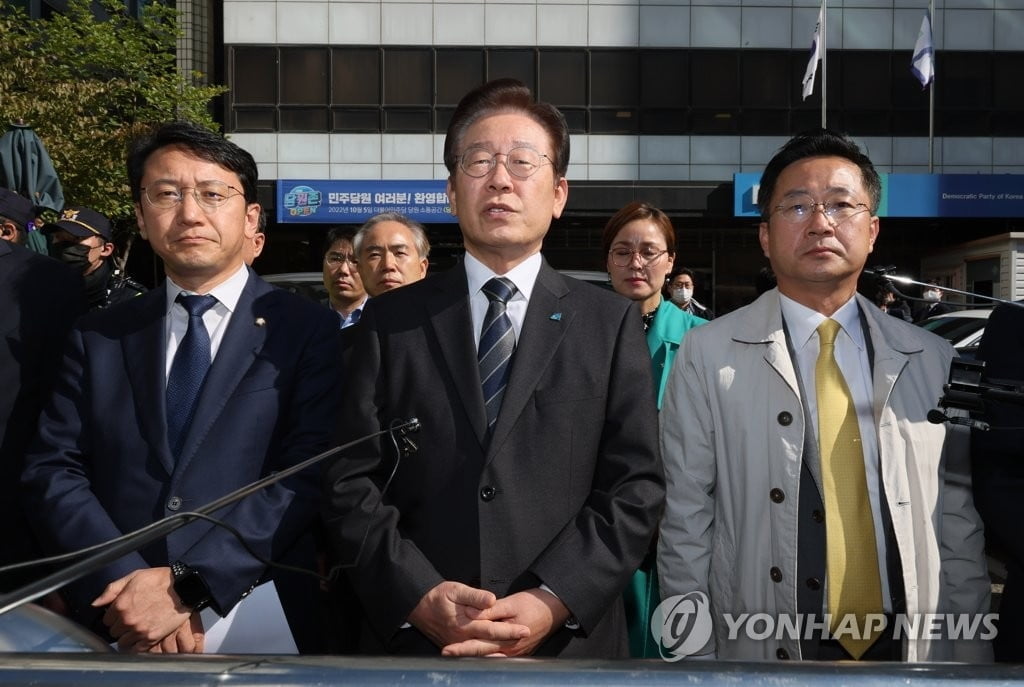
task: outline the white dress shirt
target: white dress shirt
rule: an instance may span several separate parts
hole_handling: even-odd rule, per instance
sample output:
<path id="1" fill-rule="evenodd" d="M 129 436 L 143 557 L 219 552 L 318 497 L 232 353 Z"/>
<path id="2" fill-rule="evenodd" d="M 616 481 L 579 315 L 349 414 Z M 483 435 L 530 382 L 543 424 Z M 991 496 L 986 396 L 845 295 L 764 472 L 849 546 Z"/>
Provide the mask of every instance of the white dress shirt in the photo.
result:
<path id="1" fill-rule="evenodd" d="M 468 288 L 470 299 L 474 341 L 478 347 L 484 319 L 489 305 L 489 299 L 482 289 L 483 285 L 495 276 L 505 277 L 515 284 L 517 291 L 508 302 L 506 311 L 511 321 L 517 344 L 520 336 L 527 308 L 542 262 L 541 253 L 534 254 L 503 275 L 497 275 L 481 262 L 470 254 L 466 253 L 464 263 L 467 274 Z"/>
<path id="2" fill-rule="evenodd" d="M 166 343 L 165 380 L 169 375 L 177 348 L 187 332 L 189 316 L 183 305 L 175 303 L 179 292 L 188 295 L 212 295 L 217 299 L 217 303 L 206 311 L 202 317 L 211 340 L 211 362 L 215 359 L 227 327 L 249 277 L 247 268 L 243 263 L 235 274 L 205 294 L 196 294 L 185 290 L 168 278 L 166 282 L 167 313 L 166 322 Z"/>

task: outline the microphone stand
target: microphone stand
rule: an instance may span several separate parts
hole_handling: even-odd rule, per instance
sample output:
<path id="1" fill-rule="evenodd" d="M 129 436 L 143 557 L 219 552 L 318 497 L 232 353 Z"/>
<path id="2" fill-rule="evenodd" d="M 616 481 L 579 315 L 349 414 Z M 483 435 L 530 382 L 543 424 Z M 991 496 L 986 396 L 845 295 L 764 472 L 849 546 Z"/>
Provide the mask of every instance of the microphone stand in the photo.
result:
<path id="1" fill-rule="evenodd" d="M 67 567 L 28 584 L 12 592 L 0 596 L 0 615 L 29 602 L 36 600 L 78 578 L 90 573 L 111 562 L 204 516 L 209 515 L 293 474 L 300 472 L 339 452 L 361 443 L 392 432 L 400 432 L 403 438 L 407 432 L 418 431 L 420 424 L 417 418 L 413 418 L 402 422 L 394 423 L 388 428 L 327 450 L 290 467 L 267 476 L 229 493 L 193 511 L 174 514 L 143 527 L 115 540 L 95 553 Z M 14 570 L 30 563 L 7 567 Z"/>
<path id="2" fill-rule="evenodd" d="M 1024 307 L 1024 304 L 991 296 L 948 287 L 925 283 L 906 277 L 889 274 L 897 268 L 891 266 L 865 268 L 862 273 L 882 278 L 894 283 L 936 288 L 942 292 L 955 293 L 969 298 L 982 299 L 998 303 L 1008 304 L 1019 307 Z M 924 299 L 911 297 L 901 293 L 897 289 L 896 293 L 903 298 L 917 302 L 924 302 Z"/>

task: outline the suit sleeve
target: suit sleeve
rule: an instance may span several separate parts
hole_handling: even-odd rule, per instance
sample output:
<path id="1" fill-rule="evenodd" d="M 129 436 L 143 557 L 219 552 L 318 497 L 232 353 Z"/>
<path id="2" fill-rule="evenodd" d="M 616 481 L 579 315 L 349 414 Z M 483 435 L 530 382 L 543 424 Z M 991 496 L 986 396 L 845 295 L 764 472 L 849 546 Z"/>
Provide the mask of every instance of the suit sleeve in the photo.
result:
<path id="1" fill-rule="evenodd" d="M 399 630 L 422 597 L 444 579 L 417 546 L 398 531 L 399 511 L 384 501 L 381 480 L 384 458 L 381 438 L 373 438 L 341 453 L 325 470 L 324 517 L 328 541 L 335 563 L 346 570 L 366 610 L 367 619 L 381 637 L 389 638 Z M 336 437 L 338 443 L 356 440 L 382 430 L 380 418 L 385 415 L 383 384 L 388 371 L 382 359 L 377 327 L 378 311 L 372 299 L 365 308 L 358 324 L 345 330 L 343 364 L 346 374 L 346 387 Z"/>
<path id="2" fill-rule="evenodd" d="M 657 412 L 648 352 L 637 310 L 631 304 L 623 309 L 613 346 L 605 412 L 601 428 L 590 494 L 577 514 L 528 569 L 554 591 L 579 623 L 582 632 L 586 633 L 598 624 L 621 593 L 650 548 L 663 509 L 665 490 L 657 432 Z M 579 418 L 580 431 L 586 431 L 587 419 Z M 579 574 L 580 562 L 586 562 L 587 574 Z"/>
<path id="3" fill-rule="evenodd" d="M 317 312 L 317 317 L 303 318 L 291 323 L 290 347 L 297 346 L 299 331 L 304 334 L 301 351 L 289 379 L 278 381 L 275 427 L 234 428 L 236 432 L 272 433 L 260 477 L 264 477 L 313 457 L 327 448 L 341 393 L 338 326 L 334 312 Z M 319 467 L 313 466 L 282 480 L 243 499 L 226 512 L 216 513 L 215 517 L 236 529 L 249 549 L 266 559 L 279 561 L 299 538 L 311 532 L 319 509 Z M 224 615 L 256 584 L 270 572 L 236 537 L 222 527 L 212 527 L 179 557 L 183 562 L 198 569 L 211 592 L 215 610 Z M 254 423 L 264 416 L 254 409 L 251 418 Z M 312 560 L 302 560 L 299 565 L 309 565 Z"/>
<path id="4" fill-rule="evenodd" d="M 113 521 L 92 490 L 91 477 L 93 470 L 95 435 L 97 428 L 89 419 L 87 387 L 95 381 L 89 365 L 81 330 L 74 328 L 58 371 L 54 390 L 41 416 L 38 435 L 28 455 L 22 477 L 24 503 L 43 549 L 51 554 L 66 553 L 113 539 L 124 534 Z M 66 592 L 74 609 L 82 613 L 109 582 L 138 569 L 150 567 L 139 553 L 131 553 L 68 586 Z"/>
<path id="5" fill-rule="evenodd" d="M 660 526 L 657 565 L 662 598 L 702 591 L 710 599 L 709 578 L 714 527 L 716 471 L 716 429 L 701 348 L 701 332 L 691 332 L 684 338 L 669 379 L 660 416 L 662 453 L 664 458 L 667 495 L 665 513 Z M 696 653 L 707 654 L 715 651 L 713 634 L 708 645 Z"/>

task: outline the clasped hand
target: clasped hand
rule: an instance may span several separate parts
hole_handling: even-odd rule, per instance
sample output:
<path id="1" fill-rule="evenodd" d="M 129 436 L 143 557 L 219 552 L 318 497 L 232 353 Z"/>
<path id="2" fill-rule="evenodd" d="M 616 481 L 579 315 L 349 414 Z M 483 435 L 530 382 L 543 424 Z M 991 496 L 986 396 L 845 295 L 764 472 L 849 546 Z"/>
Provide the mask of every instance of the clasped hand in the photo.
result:
<path id="1" fill-rule="evenodd" d="M 409 617 L 409 622 L 442 648 L 442 656 L 522 656 L 532 654 L 540 644 L 570 616 L 567 608 L 553 595 L 540 589 L 531 589 L 498 599 L 492 592 L 471 587 L 457 582 L 445 581 L 430 590 L 420 601 Z"/>
<path id="2" fill-rule="evenodd" d="M 110 583 L 99 597 L 92 602 L 93 607 L 107 606 L 103 619 L 112 637 L 117 640 L 119 649 L 126 652 L 181 653 L 199 653 L 203 652 L 204 632 L 199 614 L 184 606 L 173 589 L 173 577 L 169 566 L 138 570 Z"/>

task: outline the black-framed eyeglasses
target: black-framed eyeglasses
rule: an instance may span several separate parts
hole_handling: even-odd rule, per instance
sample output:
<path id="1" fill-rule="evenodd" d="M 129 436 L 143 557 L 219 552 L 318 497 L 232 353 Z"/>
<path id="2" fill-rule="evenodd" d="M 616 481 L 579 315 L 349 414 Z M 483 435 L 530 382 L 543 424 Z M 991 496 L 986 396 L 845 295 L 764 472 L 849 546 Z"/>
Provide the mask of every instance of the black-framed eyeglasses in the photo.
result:
<path id="1" fill-rule="evenodd" d="M 630 266 L 633 262 L 634 256 L 638 256 L 642 266 L 647 266 L 658 262 L 663 255 L 667 254 L 667 249 L 659 249 L 652 247 L 646 247 L 638 250 L 622 247 L 617 247 L 610 250 L 609 254 L 612 264 L 618 267 L 625 267 Z"/>
<path id="2" fill-rule="evenodd" d="M 183 201 L 186 192 L 190 192 L 195 201 L 202 207 L 208 210 L 215 209 L 223 205 L 232 197 L 243 194 L 240 190 L 221 181 L 212 180 L 199 183 L 191 187 L 180 187 L 168 182 L 160 182 L 141 188 L 148 201 L 157 208 L 168 209 L 175 207 Z"/>
<path id="3" fill-rule="evenodd" d="M 327 254 L 325 257 L 325 262 L 332 267 L 336 267 L 344 263 L 354 266 L 358 263 L 354 255 L 347 255 L 333 252 Z"/>
<path id="4" fill-rule="evenodd" d="M 773 212 L 777 213 L 786 222 L 792 224 L 804 224 L 810 220 L 819 207 L 826 218 L 833 224 L 838 225 L 854 216 L 870 209 L 867 204 L 843 197 L 829 198 L 822 202 L 818 202 L 806 195 L 797 195 L 789 198 L 783 203 L 773 208 Z"/>
<path id="5" fill-rule="evenodd" d="M 504 164 L 510 175 L 520 178 L 530 178 L 540 167 L 551 163 L 550 158 L 529 147 L 517 147 L 505 153 L 494 153 L 482 148 L 470 148 L 457 158 L 460 169 L 470 177 L 480 178 L 489 174 L 498 162 L 498 155 L 504 155 L 505 159 Z"/>

